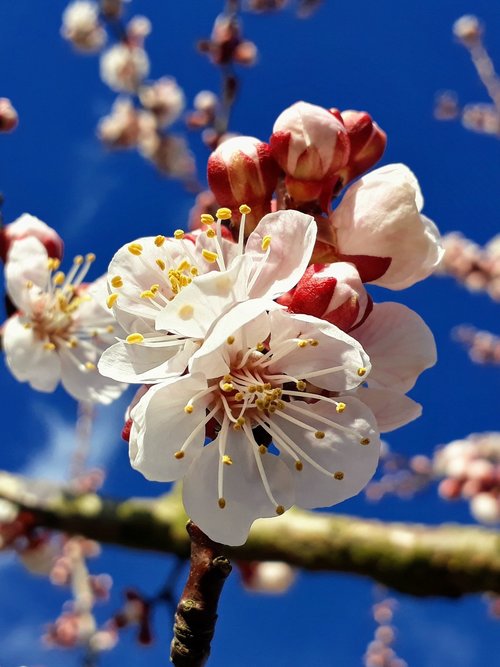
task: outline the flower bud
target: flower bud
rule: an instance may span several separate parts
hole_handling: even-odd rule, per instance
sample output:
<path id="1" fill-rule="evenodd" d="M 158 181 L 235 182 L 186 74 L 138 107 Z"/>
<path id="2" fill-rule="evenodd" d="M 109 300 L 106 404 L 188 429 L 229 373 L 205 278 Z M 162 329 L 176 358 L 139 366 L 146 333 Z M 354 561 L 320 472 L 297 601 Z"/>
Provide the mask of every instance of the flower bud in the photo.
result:
<path id="1" fill-rule="evenodd" d="M 376 164 L 381 157 L 385 150 L 387 139 L 386 133 L 374 122 L 369 114 L 365 112 L 350 110 L 342 111 L 341 116 L 349 137 L 351 150 L 348 163 L 339 173 L 343 186 Z"/>
<path id="2" fill-rule="evenodd" d="M 140 46 L 131 46 L 124 43 L 120 43 L 113 46 L 103 53 L 100 60 L 100 71 L 101 79 L 113 90 L 119 92 L 128 92 L 132 93 L 136 92 L 139 86 L 149 73 L 150 65 L 148 57 L 144 49 Z"/>
<path id="3" fill-rule="evenodd" d="M 45 247 L 49 257 L 54 258 L 61 259 L 63 254 L 63 241 L 56 231 L 34 216 L 25 213 L 13 222 L 0 229 L 0 257 L 5 263 L 10 248 L 15 241 L 33 236 L 39 240 Z"/>
<path id="4" fill-rule="evenodd" d="M 268 144 L 254 137 L 238 136 L 225 141 L 209 156 L 207 173 L 209 185 L 221 207 L 231 208 L 235 214 L 242 203 L 248 205 L 253 211 L 247 216 L 248 234 L 262 216 L 270 211 L 270 200 L 277 183 L 279 171 L 279 167 L 272 158 Z"/>
<path id="5" fill-rule="evenodd" d="M 344 262 L 337 262 L 329 265 L 315 264 L 310 265 L 295 288 L 278 299 L 279 304 L 287 306 L 288 312 L 311 315 L 330 322 L 347 332 L 362 321 L 371 311 L 372 303 L 364 288 L 359 275 L 354 265 Z"/>
<path id="6" fill-rule="evenodd" d="M 296 570 L 286 563 L 277 561 L 278 562 L 265 561 L 261 562 L 240 563 L 239 565 L 244 586 L 248 590 L 259 593 L 272 594 L 281 594 L 287 592 L 294 582 L 296 578 Z"/>
<path id="7" fill-rule="evenodd" d="M 472 498 L 470 505 L 471 513 L 477 521 L 481 523 L 493 525 L 500 522 L 500 499 L 493 494 L 484 492 L 478 494 Z"/>
<path id="8" fill-rule="evenodd" d="M 452 28 L 454 36 L 466 47 L 472 47 L 478 44 L 482 38 L 483 28 L 478 18 L 473 15 L 464 15 L 455 21 Z"/>
<path id="9" fill-rule="evenodd" d="M 348 162 L 350 148 L 348 134 L 341 120 L 329 111 L 321 107 L 304 102 L 298 102 L 281 113 L 275 122 L 270 142 L 272 155 L 286 173 L 286 186 L 291 197 L 297 202 L 305 202 L 320 199 L 325 210 L 332 193 L 333 187 L 338 179 L 337 174 Z"/>
<path id="10" fill-rule="evenodd" d="M 152 112 L 156 117 L 158 122 L 158 126 L 163 128 L 172 124 L 178 119 L 184 108 L 185 104 L 185 99 L 183 91 L 178 85 L 175 79 L 170 77 L 163 77 L 149 86 L 145 86 L 140 90 L 139 95 L 140 100 L 144 108 Z"/>
<path id="11" fill-rule="evenodd" d="M 99 7 L 95 2 L 88 0 L 77 0 L 67 6 L 63 14 L 61 32 L 63 38 L 71 42 L 75 49 L 84 52 L 91 53 L 99 51 L 106 42 L 106 33 L 99 21 Z"/>
<path id="12" fill-rule="evenodd" d="M 18 123 L 18 116 L 17 112 L 8 98 L 0 98 L 0 133 L 8 133 L 13 131 L 17 127 Z"/>

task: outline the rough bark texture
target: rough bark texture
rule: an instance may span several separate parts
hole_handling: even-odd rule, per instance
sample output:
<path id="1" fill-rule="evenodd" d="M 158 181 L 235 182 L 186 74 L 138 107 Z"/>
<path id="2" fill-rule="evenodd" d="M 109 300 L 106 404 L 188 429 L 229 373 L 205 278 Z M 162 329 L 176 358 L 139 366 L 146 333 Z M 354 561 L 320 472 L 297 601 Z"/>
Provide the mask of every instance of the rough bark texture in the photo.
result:
<path id="1" fill-rule="evenodd" d="M 191 542 L 190 569 L 188 579 L 175 613 L 174 636 L 171 647 L 171 662 L 177 667 L 203 667 L 209 657 L 211 643 L 215 630 L 218 602 L 225 581 L 232 569 L 229 560 L 223 555 L 223 546 L 210 540 L 193 522 L 188 522 L 187 529 Z"/>
<path id="2" fill-rule="evenodd" d="M 291 510 L 279 518 L 256 521 L 245 546 L 225 550 L 228 556 L 242 561 L 263 560 L 281 560 L 305 570 L 336 571 L 366 576 L 401 592 L 417 596 L 433 596 L 458 597 L 464 594 L 491 591 L 500 594 L 500 532 L 478 527 L 447 524 L 433 526 L 399 523 L 387 523 L 344 516 Z M 72 534 L 82 534 L 101 542 L 139 549 L 172 553 L 184 558 L 189 558 L 190 542 L 185 530 L 186 520 L 179 495 L 175 492 L 156 500 L 130 499 L 122 502 L 103 498 L 93 493 L 77 496 L 65 492 L 57 486 L 44 484 L 5 473 L 0 473 L 0 496 L 31 512 L 37 524 Z"/>

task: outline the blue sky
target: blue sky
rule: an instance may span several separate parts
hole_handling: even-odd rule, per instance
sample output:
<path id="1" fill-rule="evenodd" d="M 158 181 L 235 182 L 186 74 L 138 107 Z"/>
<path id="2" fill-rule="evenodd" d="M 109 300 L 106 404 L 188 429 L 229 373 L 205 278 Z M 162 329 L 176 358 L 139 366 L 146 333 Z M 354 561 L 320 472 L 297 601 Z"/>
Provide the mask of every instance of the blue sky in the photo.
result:
<path id="1" fill-rule="evenodd" d="M 456 89 L 462 102 L 487 101 L 464 49 L 452 41 L 451 23 L 463 13 L 477 13 L 487 24 L 487 43 L 500 68 L 500 6 L 490 0 L 417 0 L 345 3 L 327 0 L 312 20 L 299 21 L 289 11 L 266 17 L 245 15 L 245 35 L 257 42 L 261 56 L 257 67 L 241 71 L 242 89 L 232 120 L 232 129 L 267 140 L 277 114 L 299 99 L 327 106 L 368 110 L 390 136 L 383 163 L 405 161 L 418 175 L 426 200 L 424 212 L 445 232 L 458 229 L 482 244 L 498 232 L 499 142 L 464 131 L 457 123 L 437 123 L 431 114 L 436 90 Z M 184 226 L 192 200 L 176 183 L 165 180 L 133 153 L 108 154 L 95 139 L 95 126 L 112 104 L 114 95 L 99 81 L 97 58 L 76 56 L 58 34 L 64 0 L 0 2 L 0 95 L 12 98 L 22 121 L 15 134 L 0 137 L 0 187 L 6 198 L 4 213 L 8 222 L 27 210 L 56 228 L 66 241 L 66 257 L 91 250 L 98 255 L 94 277 L 103 272 L 116 248 L 137 236 L 162 233 Z M 287 596 L 273 599 L 244 593 L 236 574 L 226 584 L 211 664 L 249 666 L 358 665 L 373 631 L 369 607 L 373 599 L 372 584 L 352 576 L 303 574 Z M 386 438 L 394 449 L 404 453 L 431 452 L 434 446 L 468 434 L 498 429 L 498 373 L 470 363 L 464 351 L 450 340 L 450 329 L 461 322 L 498 332 L 498 308 L 484 296 L 472 296 L 449 280 L 434 278 L 401 293 L 372 290 L 375 300 L 398 300 L 418 311 L 434 331 L 439 351 L 439 364 L 421 378 L 411 395 L 425 406 L 423 418 Z M 401 598 L 397 614 L 398 652 L 414 667 L 472 667 L 487 663 L 500 648 L 498 624 L 488 619 L 484 603 L 476 596 L 459 602 Z M 3 434 L 0 467 L 62 479 L 68 469 L 75 404 L 61 391 L 46 397 L 17 382 L 5 371 L 1 376 Z M 7 555 L 1 555 L 0 667 L 79 666 L 77 655 L 45 651 L 37 640 L 42 625 L 56 616 L 67 594 L 42 580 L 33 580 Z M 153 33 L 148 42 L 153 77 L 175 75 L 190 101 L 200 89 L 218 89 L 219 73 L 192 49 L 196 39 L 210 35 L 212 21 L 223 2 L 133 0 L 132 8 L 153 20 Z M 126 400 L 98 415 L 94 443 L 94 462 L 108 465 L 107 493 L 155 495 L 163 490 L 129 469 L 126 445 L 119 440 L 120 419 Z M 91 567 L 95 572 L 110 571 L 116 580 L 109 610 L 117 608 L 124 586 L 136 585 L 150 594 L 159 587 L 170 566 L 170 559 L 109 548 Z M 395 520 L 472 522 L 465 504 L 441 504 L 434 490 L 412 503 L 391 499 L 369 506 L 360 497 L 344 504 L 337 511 Z M 162 611 L 156 620 L 158 642 L 146 651 L 134 648 L 133 638 L 125 635 L 117 649 L 102 659 L 103 667 L 164 664 L 168 648 L 171 620 Z M 202 175 L 208 153 L 195 137 L 197 162 Z"/>

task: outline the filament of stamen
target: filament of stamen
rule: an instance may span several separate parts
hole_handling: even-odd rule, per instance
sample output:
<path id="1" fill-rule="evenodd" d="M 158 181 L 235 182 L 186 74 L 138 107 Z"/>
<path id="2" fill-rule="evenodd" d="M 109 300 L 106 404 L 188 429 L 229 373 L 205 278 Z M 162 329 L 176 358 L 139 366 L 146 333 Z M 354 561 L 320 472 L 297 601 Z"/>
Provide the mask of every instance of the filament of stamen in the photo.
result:
<path id="1" fill-rule="evenodd" d="M 255 461 L 267 496 L 278 512 L 278 507 L 281 507 L 274 497 L 272 493 L 262 461 L 262 460 L 258 445 L 249 426 L 246 423 L 243 427 L 245 435 L 250 443 Z"/>

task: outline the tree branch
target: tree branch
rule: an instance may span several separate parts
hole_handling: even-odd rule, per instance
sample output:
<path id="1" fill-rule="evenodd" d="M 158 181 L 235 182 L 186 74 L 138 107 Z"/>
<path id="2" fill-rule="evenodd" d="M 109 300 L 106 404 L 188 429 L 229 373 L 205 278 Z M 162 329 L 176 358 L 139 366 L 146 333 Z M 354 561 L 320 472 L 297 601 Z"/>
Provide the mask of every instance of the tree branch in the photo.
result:
<path id="1" fill-rule="evenodd" d="M 500 532 L 477 527 L 446 524 L 437 527 L 402 523 L 388 523 L 351 517 L 291 510 L 279 518 L 256 521 L 245 546 L 225 550 L 228 556 L 241 561 L 266 560 L 281 560 L 305 570 L 338 571 L 366 576 L 401 592 L 417 596 L 432 596 L 458 597 L 465 594 L 487 591 L 500 593 Z M 186 519 L 179 494 L 174 492 L 156 500 L 136 499 L 121 501 L 105 499 L 94 493 L 75 496 L 56 486 L 0 472 L 0 496 L 33 514 L 36 524 L 72 534 L 81 534 L 102 542 L 140 549 L 172 553 L 184 558 L 188 558 L 190 544 L 185 529 Z"/>

